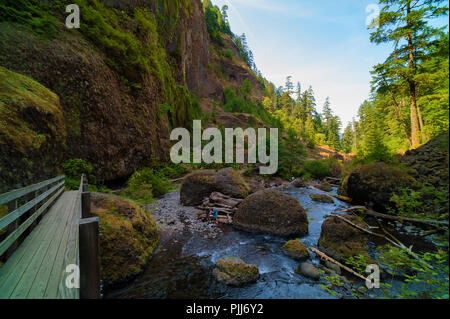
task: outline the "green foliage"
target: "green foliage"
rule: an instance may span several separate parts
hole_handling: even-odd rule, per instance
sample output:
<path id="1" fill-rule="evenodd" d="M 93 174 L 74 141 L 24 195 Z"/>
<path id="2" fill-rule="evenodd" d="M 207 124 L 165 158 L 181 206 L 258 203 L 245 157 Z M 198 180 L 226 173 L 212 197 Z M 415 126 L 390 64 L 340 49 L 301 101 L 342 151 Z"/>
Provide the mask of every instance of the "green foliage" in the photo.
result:
<path id="1" fill-rule="evenodd" d="M 249 97 L 251 90 L 251 85 L 249 81 L 244 81 L 242 87 L 240 91 L 244 97 L 239 97 L 234 90 L 229 87 L 225 87 L 224 92 L 224 98 L 225 102 L 223 107 L 224 111 L 228 112 L 237 113 L 245 113 L 254 115 L 261 120 L 267 123 L 272 125 L 272 127 L 281 127 L 281 123 L 267 112 L 261 104 L 254 101 Z"/>
<path id="2" fill-rule="evenodd" d="M 55 36 L 57 31 L 55 26 L 58 20 L 43 9 L 39 0 L 2 0 L 0 4 L 0 22 L 6 21 L 24 25 L 28 27 L 38 34 L 51 38 Z"/>
<path id="3" fill-rule="evenodd" d="M 223 40 L 222 39 L 221 34 L 227 34 L 232 37 L 233 37 L 228 20 L 227 11 L 228 7 L 223 5 L 222 10 L 217 6 L 213 5 L 210 0 L 204 0 L 203 5 L 205 14 L 206 24 L 209 33 L 212 40 L 218 43 L 222 44 Z"/>
<path id="4" fill-rule="evenodd" d="M 88 179 L 89 183 L 93 185 L 96 184 L 96 180 L 95 175 L 92 174 L 93 168 L 89 163 L 82 159 L 70 159 L 63 163 L 63 168 L 65 176 L 65 183 L 66 189 L 75 190 L 79 189 L 80 181 L 82 174 L 86 174 Z"/>
<path id="5" fill-rule="evenodd" d="M 127 183 L 127 187 L 122 194 L 127 197 L 136 201 L 143 203 L 149 203 L 153 201 L 153 196 L 159 197 L 169 192 L 171 188 L 171 184 L 164 179 L 161 174 L 157 174 L 153 169 L 149 168 L 145 168 L 135 172 L 130 178 Z M 166 171 L 165 173 L 168 174 L 172 172 Z"/>
<path id="6" fill-rule="evenodd" d="M 400 274 L 403 278 L 404 283 L 399 291 L 390 289 L 382 289 L 388 298 L 423 298 L 448 299 L 449 283 L 448 251 L 440 250 L 433 252 L 420 253 L 416 254 L 419 259 L 413 258 L 402 249 L 390 247 L 380 254 L 379 259 L 380 266 L 393 277 Z M 418 293 L 417 287 L 421 287 Z"/>
<path id="7" fill-rule="evenodd" d="M 220 56 L 230 59 L 233 59 L 234 57 L 233 51 L 230 49 L 225 49 L 221 50 L 219 54 L 220 54 Z"/>
<path id="8" fill-rule="evenodd" d="M 440 189 L 430 185 L 426 184 L 419 189 L 404 188 L 399 190 L 390 200 L 395 204 L 395 208 L 390 209 L 391 213 L 402 216 L 417 218 L 429 218 L 430 216 L 434 218 L 448 218 L 448 190 L 444 189 Z"/>
<path id="9" fill-rule="evenodd" d="M 291 180 L 291 177 L 299 177 L 302 175 L 300 169 L 302 165 L 303 160 L 307 154 L 305 147 L 300 141 L 294 132 L 290 131 L 286 140 L 280 138 L 279 143 L 279 169 L 277 174 L 283 177 L 284 179 Z"/>
<path id="10" fill-rule="evenodd" d="M 312 161 L 306 161 L 304 164 L 304 170 L 308 173 L 313 177 L 319 179 L 323 178 L 330 175 L 331 173 L 331 169 L 329 165 L 324 161 L 319 160 L 316 160 Z"/>
<path id="11" fill-rule="evenodd" d="M 437 28 L 432 19 L 448 15 L 448 4 L 441 0 L 420 0 L 413 2 L 409 0 L 392 1 L 388 0 L 379 0 L 381 11 L 379 18 L 379 27 L 375 27 L 371 35 L 371 41 L 378 44 L 389 42 L 393 44 L 394 50 L 385 61 L 374 67 L 372 86 L 373 95 L 372 99 L 377 109 L 375 117 L 382 129 L 377 133 L 391 151 L 403 151 L 410 148 L 415 148 L 437 135 L 448 130 L 448 87 L 449 53 L 448 33 L 442 32 L 447 27 Z"/>

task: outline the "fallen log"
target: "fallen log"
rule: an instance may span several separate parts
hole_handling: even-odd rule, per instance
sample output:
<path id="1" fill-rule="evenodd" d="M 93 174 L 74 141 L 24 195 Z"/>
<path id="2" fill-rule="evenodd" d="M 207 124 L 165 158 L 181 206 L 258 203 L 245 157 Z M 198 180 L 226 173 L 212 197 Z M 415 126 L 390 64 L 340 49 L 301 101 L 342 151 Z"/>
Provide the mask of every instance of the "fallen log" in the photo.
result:
<path id="1" fill-rule="evenodd" d="M 428 225 L 433 224 L 447 225 L 450 223 L 447 221 L 432 220 L 424 219 L 419 219 L 407 217 L 400 216 L 386 215 L 388 214 L 379 213 L 368 208 L 364 206 L 356 206 L 340 211 L 341 212 L 349 212 L 353 211 L 364 210 L 366 215 L 371 215 L 369 216 L 377 217 L 382 219 L 386 219 L 393 220 L 401 222 L 419 223 Z"/>
<path id="2" fill-rule="evenodd" d="M 330 180 L 339 182 L 342 180 L 340 178 L 326 177 L 324 178 Z"/>
<path id="3" fill-rule="evenodd" d="M 309 247 L 310 250 L 317 255 L 323 260 L 328 261 L 337 265 L 341 268 L 345 270 L 355 276 L 365 281 L 367 280 L 365 277 L 356 272 L 350 268 L 340 263 L 332 258 L 328 256 L 322 252 L 312 247 Z"/>
<path id="4" fill-rule="evenodd" d="M 308 186 L 308 188 L 312 189 L 325 193 L 330 196 L 347 203 L 352 203 L 352 199 L 348 197 L 339 195 L 337 195 L 321 190 L 313 186 Z"/>

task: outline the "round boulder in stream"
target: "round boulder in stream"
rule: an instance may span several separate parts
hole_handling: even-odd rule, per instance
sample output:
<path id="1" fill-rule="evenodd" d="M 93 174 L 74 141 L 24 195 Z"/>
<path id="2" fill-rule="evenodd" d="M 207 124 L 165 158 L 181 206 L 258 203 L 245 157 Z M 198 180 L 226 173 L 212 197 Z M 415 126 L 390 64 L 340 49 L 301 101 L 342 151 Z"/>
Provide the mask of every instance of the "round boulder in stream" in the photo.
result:
<path id="1" fill-rule="evenodd" d="M 333 216 L 331 216 L 323 222 L 318 246 L 319 250 L 331 257 L 341 262 L 345 262 L 349 257 L 362 254 L 363 255 L 368 256 L 366 248 L 368 240 L 367 234 L 351 225 L 343 220 Z M 362 228 L 369 229 L 369 226 L 364 222 L 360 220 L 358 216 L 339 214 L 339 215 Z"/>
<path id="2" fill-rule="evenodd" d="M 309 257 L 309 253 L 306 247 L 303 243 L 298 240 L 291 240 L 287 242 L 286 242 L 284 246 L 282 248 L 283 253 L 289 257 L 295 260 L 302 261 L 307 260 Z"/>
<path id="3" fill-rule="evenodd" d="M 233 225 L 237 228 L 246 231 L 271 234 L 284 237 L 300 237 L 308 234 L 308 219 L 305 211 L 297 199 L 273 189 L 266 189 L 253 194 L 242 201 L 237 210 L 233 218 Z"/>
<path id="4" fill-rule="evenodd" d="M 231 286 L 239 286 L 257 281 L 259 277 L 259 273 L 258 266 L 253 264 L 246 264 L 242 259 L 234 257 L 230 257 L 224 258 L 218 260 L 216 264 L 216 268 L 214 268 L 213 273 L 217 280 Z"/>
<path id="5" fill-rule="evenodd" d="M 187 175 L 184 179 L 180 191 L 180 200 L 183 205 L 191 206 L 200 205 L 205 197 L 209 197 L 211 193 L 218 192 L 236 198 L 244 198 L 248 196 L 250 189 L 244 180 L 238 172 L 232 168 L 226 168 L 218 172 L 208 170 L 206 171 L 197 172 Z"/>

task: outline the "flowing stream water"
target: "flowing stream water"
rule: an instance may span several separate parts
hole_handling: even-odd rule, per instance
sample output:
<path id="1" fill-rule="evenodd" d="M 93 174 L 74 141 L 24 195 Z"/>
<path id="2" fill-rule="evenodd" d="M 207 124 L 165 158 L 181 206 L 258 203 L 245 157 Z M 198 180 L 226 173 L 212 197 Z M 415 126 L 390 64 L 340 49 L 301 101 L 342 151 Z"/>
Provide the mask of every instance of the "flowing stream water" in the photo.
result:
<path id="1" fill-rule="evenodd" d="M 157 250 L 143 273 L 125 287 L 108 292 L 105 298 L 232 298 L 236 299 L 245 298 L 290 298 L 330 298 L 331 296 L 322 289 L 319 282 L 304 277 L 295 273 L 298 263 L 282 253 L 281 248 L 287 240 L 279 237 L 267 235 L 257 235 L 236 230 L 230 226 L 221 226 L 222 232 L 217 238 L 211 239 L 186 231 L 175 239 L 163 243 Z M 307 212 L 309 223 L 309 234 L 301 239 L 306 246 L 317 247 L 322 223 L 330 213 L 338 211 L 349 206 L 335 198 L 333 204 L 315 202 L 310 199 L 310 195 L 319 192 L 315 190 L 304 188 L 288 188 L 283 192 L 298 199 Z M 212 275 L 212 271 L 217 260 L 224 257 L 238 257 L 249 263 L 258 265 L 261 276 L 257 282 L 243 287 L 229 287 L 223 284 L 217 283 Z M 319 259 L 312 253 L 312 264 L 318 265 Z"/>
<path id="2" fill-rule="evenodd" d="M 199 233 L 193 233 L 185 229 L 176 238 L 163 242 L 157 250 L 143 273 L 137 278 L 126 286 L 106 293 L 105 298 L 133 298 L 146 299 L 175 298 L 192 299 L 221 298 L 244 299 L 314 299 L 333 298 L 319 286 L 324 282 L 309 279 L 294 272 L 299 263 L 284 255 L 281 250 L 286 240 L 279 237 L 267 235 L 257 235 L 236 230 L 227 225 L 220 225 L 222 232 L 215 238 L 209 238 Z M 288 188 L 283 192 L 298 199 L 307 212 L 309 223 L 309 234 L 300 240 L 308 247 L 317 247 L 322 224 L 329 214 L 344 209 L 350 205 L 335 199 L 333 204 L 315 202 L 310 199 L 310 195 L 321 192 L 306 188 Z M 213 276 L 212 271 L 217 260 L 224 257 L 238 257 L 249 263 L 258 265 L 261 276 L 257 282 L 243 287 L 230 287 L 217 282 Z M 320 260 L 311 252 L 311 262 L 318 267 Z"/>

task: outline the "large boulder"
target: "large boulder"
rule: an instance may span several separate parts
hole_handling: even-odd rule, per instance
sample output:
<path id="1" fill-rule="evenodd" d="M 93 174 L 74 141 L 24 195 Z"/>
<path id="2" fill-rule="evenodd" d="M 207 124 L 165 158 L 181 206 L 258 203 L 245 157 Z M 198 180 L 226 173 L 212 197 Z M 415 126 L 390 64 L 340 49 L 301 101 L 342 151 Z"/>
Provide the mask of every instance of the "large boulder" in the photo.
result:
<path id="1" fill-rule="evenodd" d="M 368 241 L 367 234 L 344 221 L 334 216 L 331 216 L 323 222 L 318 245 L 319 250 L 338 261 L 345 262 L 349 257 L 361 254 L 367 256 L 366 246 Z M 360 220 L 358 216 L 352 215 L 346 215 L 342 214 L 341 216 L 362 228 L 369 229 L 368 225 L 364 222 Z"/>
<path id="2" fill-rule="evenodd" d="M 235 286 L 240 286 L 249 283 L 255 282 L 259 277 L 259 273 L 258 266 L 254 264 L 246 264 L 242 259 L 234 257 L 230 257 L 228 258 L 223 258 L 218 260 L 214 269 L 213 274 L 219 282 L 223 282 L 228 285 Z"/>
<path id="3" fill-rule="evenodd" d="M 286 242 L 282 248 L 283 253 L 289 257 L 295 260 L 302 261 L 307 260 L 309 257 L 309 253 L 306 247 L 303 243 L 298 240 L 291 240 L 287 242 Z"/>
<path id="4" fill-rule="evenodd" d="M 389 207 L 393 207 L 394 205 L 391 201 L 392 196 L 404 188 L 417 188 L 417 181 L 403 170 L 380 162 L 378 163 L 365 165 L 352 172 L 348 178 L 346 192 L 350 198 L 352 198 L 354 203 L 366 205 L 367 204 L 371 205 L 375 210 L 386 211 Z"/>
<path id="5" fill-rule="evenodd" d="M 94 216 L 98 216 L 100 221 L 101 229 L 100 244 L 99 242 L 101 265 L 101 277 L 105 286 L 113 286 L 117 284 L 122 284 L 142 272 L 149 258 L 159 243 L 159 236 L 156 224 L 151 215 L 132 202 L 115 196 L 99 193 L 91 193 L 91 210 Z"/>
<path id="6" fill-rule="evenodd" d="M 210 171 L 210 170 L 192 173 L 185 177 L 181 186 L 180 193 L 180 198 L 183 205 L 193 206 L 200 205 L 205 197 L 209 197 L 210 193 L 217 192 L 236 198 L 246 198 L 251 190 L 239 173 L 232 168 L 226 168 L 218 172 Z"/>
<path id="7" fill-rule="evenodd" d="M 274 189 L 266 189 L 253 194 L 242 201 L 235 214 L 233 220 L 233 224 L 236 228 L 248 231 L 268 233 L 285 237 L 299 237 L 308 234 L 308 219 L 305 211 L 297 199 L 282 193 Z"/>

